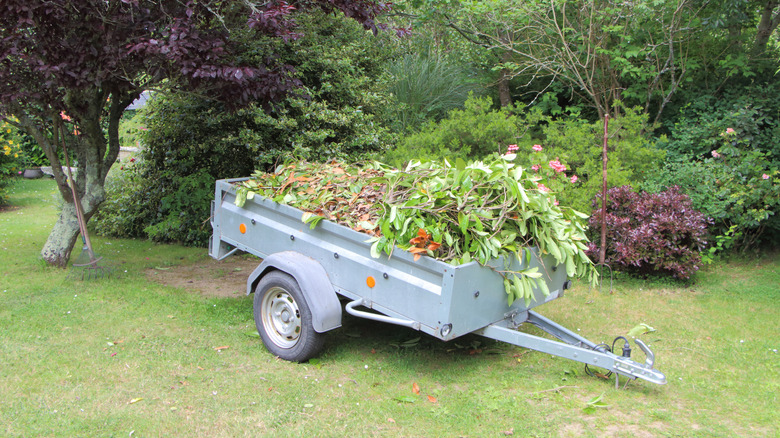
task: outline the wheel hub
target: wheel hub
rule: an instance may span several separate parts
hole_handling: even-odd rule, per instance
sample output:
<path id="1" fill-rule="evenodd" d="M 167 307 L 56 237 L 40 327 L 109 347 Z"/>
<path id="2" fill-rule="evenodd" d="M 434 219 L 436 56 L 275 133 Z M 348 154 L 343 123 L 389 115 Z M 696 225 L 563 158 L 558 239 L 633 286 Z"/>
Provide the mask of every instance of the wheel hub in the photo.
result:
<path id="1" fill-rule="evenodd" d="M 272 342 L 282 348 L 291 348 L 298 342 L 302 325 L 299 308 L 292 296 L 285 290 L 279 287 L 275 287 L 268 290 L 262 302 L 262 322 L 269 337 Z"/>

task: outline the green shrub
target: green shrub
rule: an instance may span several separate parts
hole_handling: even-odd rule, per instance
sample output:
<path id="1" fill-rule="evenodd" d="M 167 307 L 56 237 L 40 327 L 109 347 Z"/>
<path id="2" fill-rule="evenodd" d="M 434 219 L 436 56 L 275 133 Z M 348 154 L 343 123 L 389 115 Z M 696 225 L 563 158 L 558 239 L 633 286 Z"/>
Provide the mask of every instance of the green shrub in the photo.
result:
<path id="1" fill-rule="evenodd" d="M 470 79 L 468 72 L 458 65 L 450 62 L 442 55 L 429 48 L 427 51 L 408 54 L 398 60 L 393 60 L 389 68 L 390 80 L 390 91 L 394 98 L 394 103 L 390 108 L 389 115 L 397 132 L 406 132 L 418 128 L 426 121 L 438 121 L 445 117 L 449 111 L 462 107 L 470 94 L 478 88 Z"/>
<path id="2" fill-rule="evenodd" d="M 681 114 L 674 124 L 669 127 L 669 135 L 660 139 L 658 146 L 667 150 L 670 156 L 685 159 L 692 157 L 703 158 L 721 145 L 721 133 L 727 128 L 733 129 L 745 148 L 766 152 L 771 161 L 780 162 L 780 99 L 776 99 L 780 93 L 780 83 L 767 85 L 755 85 L 728 90 L 720 95 L 702 95 L 681 110 Z"/>
<path id="3" fill-rule="evenodd" d="M 688 159 L 680 158 L 667 162 L 663 170 L 647 180 L 643 187 L 649 191 L 658 192 L 672 186 L 679 186 L 681 191 L 690 197 L 694 207 L 713 219 L 714 223 L 710 230 L 711 236 L 727 236 L 730 229 L 737 249 L 745 250 L 760 242 L 778 238 L 772 231 L 780 227 L 780 219 L 775 213 L 780 207 L 780 171 L 777 164 L 772 162 L 769 154 L 753 149 L 748 138 L 744 138 L 735 131 L 722 130 L 717 143 L 702 159 Z"/>
<path id="4" fill-rule="evenodd" d="M 488 97 L 478 97 L 471 95 L 465 103 L 464 108 L 450 111 L 447 117 L 438 122 L 428 122 L 419 132 L 408 135 L 400 140 L 396 148 L 387 152 L 383 161 L 398 167 L 411 160 L 422 159 L 445 159 L 453 161 L 457 158 L 467 160 L 480 159 L 492 154 L 506 152 L 507 145 L 517 143 L 524 125 L 524 119 L 514 113 L 511 108 L 494 109 L 492 99 Z"/>
<path id="5" fill-rule="evenodd" d="M 529 169 L 539 166 L 538 171 L 547 172 L 547 178 L 552 176 L 550 162 L 557 162 L 566 168 L 564 172 L 555 172 L 557 181 L 551 189 L 557 192 L 560 202 L 583 212 L 590 211 L 592 197 L 602 189 L 602 163 L 603 121 L 591 122 L 572 115 L 553 117 L 543 114 L 537 110 L 518 107 L 493 109 L 490 97 L 479 98 L 471 96 L 463 109 L 451 111 L 446 118 L 437 123 L 430 122 L 420 132 L 404 137 L 396 149 L 386 154 L 385 161 L 400 167 L 407 161 L 420 158 L 453 160 L 460 158 L 465 160 L 482 159 L 493 153 L 505 153 L 509 145 L 516 145 L 519 163 Z M 610 187 L 628 184 L 637 185 L 648 175 L 653 174 L 660 165 L 664 152 L 654 147 L 643 133 L 647 128 L 646 117 L 638 108 L 622 109 L 624 116 L 610 120 L 609 138 L 608 183 Z M 533 145 L 541 145 L 542 151 L 533 151 Z M 575 183 L 565 183 L 575 177 Z"/>
<path id="6" fill-rule="evenodd" d="M 146 224 L 150 223 L 155 213 L 148 206 L 159 202 L 160 194 L 148 188 L 147 182 L 141 175 L 142 167 L 135 158 L 112 168 L 105 183 L 106 199 L 98 211 L 91 219 L 89 223 L 99 234 L 127 238 L 145 236 L 144 231 Z"/>
<path id="7" fill-rule="evenodd" d="M 568 175 L 577 175 L 577 181 L 560 194 L 561 202 L 583 212 L 591 212 L 591 199 L 602 190 L 604 121 L 591 122 L 573 116 L 553 118 L 536 113 L 529 116 L 528 121 L 539 127 L 538 139 L 520 142 L 519 146 L 529 151 L 534 140 L 544 147 L 544 153 L 539 156 L 529 155 L 529 165 L 543 164 L 554 159 L 566 164 Z M 662 161 L 665 152 L 654 147 L 643 133 L 647 128 L 647 116 L 643 114 L 639 108 L 622 109 L 623 115 L 618 118 L 610 119 L 608 126 L 608 160 L 607 173 L 608 187 L 627 185 L 636 186 L 648 176 L 655 173 Z"/>

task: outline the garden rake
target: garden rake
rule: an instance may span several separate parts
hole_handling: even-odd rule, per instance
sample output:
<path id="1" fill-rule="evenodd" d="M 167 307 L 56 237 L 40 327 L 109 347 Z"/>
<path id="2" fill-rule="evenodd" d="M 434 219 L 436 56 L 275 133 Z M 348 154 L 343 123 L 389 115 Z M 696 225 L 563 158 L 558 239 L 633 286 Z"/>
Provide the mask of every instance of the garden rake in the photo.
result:
<path id="1" fill-rule="evenodd" d="M 81 273 L 81 281 L 107 277 L 111 275 L 111 268 L 97 264 L 103 259 L 95 255 L 89 236 L 79 196 L 78 196 L 69 161 L 67 149 L 63 138 L 63 150 L 65 157 L 70 186 L 76 210 L 77 218 L 82 239 L 83 245 L 82 251 L 72 264 L 73 269 L 68 275 L 68 277 L 77 272 Z"/>

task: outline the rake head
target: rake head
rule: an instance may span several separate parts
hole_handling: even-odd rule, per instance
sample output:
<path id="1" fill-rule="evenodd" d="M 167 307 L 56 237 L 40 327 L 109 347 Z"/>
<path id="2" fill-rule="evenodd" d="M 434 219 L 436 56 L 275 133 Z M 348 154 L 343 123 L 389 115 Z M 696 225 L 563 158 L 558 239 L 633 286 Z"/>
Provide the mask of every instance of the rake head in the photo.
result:
<path id="1" fill-rule="evenodd" d="M 91 280 L 111 277 L 112 268 L 106 266 L 102 266 L 98 263 L 102 260 L 102 257 L 98 257 L 85 246 L 81 253 L 73 263 L 72 266 L 73 269 L 68 273 L 68 278 L 76 278 L 80 277 L 81 280 Z"/>

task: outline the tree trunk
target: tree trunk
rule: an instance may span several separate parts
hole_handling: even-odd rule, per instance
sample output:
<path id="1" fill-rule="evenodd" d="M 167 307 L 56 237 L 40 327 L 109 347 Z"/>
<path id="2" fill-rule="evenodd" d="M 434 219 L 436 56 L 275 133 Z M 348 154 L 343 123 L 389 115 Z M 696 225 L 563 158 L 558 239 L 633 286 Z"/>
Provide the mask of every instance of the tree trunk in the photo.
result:
<path id="1" fill-rule="evenodd" d="M 507 69 L 501 69 L 498 83 L 499 103 L 502 108 L 510 106 L 513 104 L 509 83 L 511 76 L 511 71 Z M 502 61 L 507 62 L 511 60 L 511 52 L 505 51 L 502 55 Z"/>
<path id="2" fill-rule="evenodd" d="M 41 253 L 43 260 L 49 264 L 58 267 L 64 268 L 67 264 L 79 234 L 79 227 L 74 204 L 70 203 L 65 203 L 58 219 L 49 235 Z"/>
<path id="3" fill-rule="evenodd" d="M 778 0 L 768 0 L 764 5 L 761 14 L 760 20 L 758 24 L 756 37 L 754 43 L 753 52 L 753 56 L 761 56 L 764 52 L 771 36 L 780 23 L 780 11 L 775 12 L 774 10 L 780 3 Z"/>
<path id="4" fill-rule="evenodd" d="M 58 159 L 59 147 L 66 149 L 70 158 L 70 164 L 78 167 L 75 176 L 75 188 L 81 203 L 85 224 L 93 216 L 106 198 L 105 181 L 109 170 L 116 160 L 120 149 L 118 133 L 119 120 L 124 110 L 140 93 L 128 92 L 114 97 L 108 107 L 107 115 L 103 109 L 106 99 L 105 91 L 98 89 L 83 91 L 70 91 L 66 97 L 69 115 L 77 115 L 74 121 L 65 123 L 61 120 L 59 111 L 53 109 L 47 121 L 52 125 L 50 132 L 35 123 L 32 118 L 19 107 L 17 113 L 21 124 L 37 141 L 52 164 L 56 181 L 64 202 L 62 211 L 41 252 L 42 258 L 48 263 L 62 268 L 66 267 L 80 231 L 76 211 L 67 173 L 62 171 L 62 162 Z M 108 123 L 106 139 L 101 123 L 106 118 Z"/>
<path id="5" fill-rule="evenodd" d="M 80 233 L 75 204 L 66 200 L 59 217 L 52 230 L 42 250 L 41 255 L 46 262 L 54 266 L 65 268 Z M 85 193 L 80 195 L 85 224 L 89 221 L 105 198 L 105 191 L 103 185 L 89 184 Z"/>

